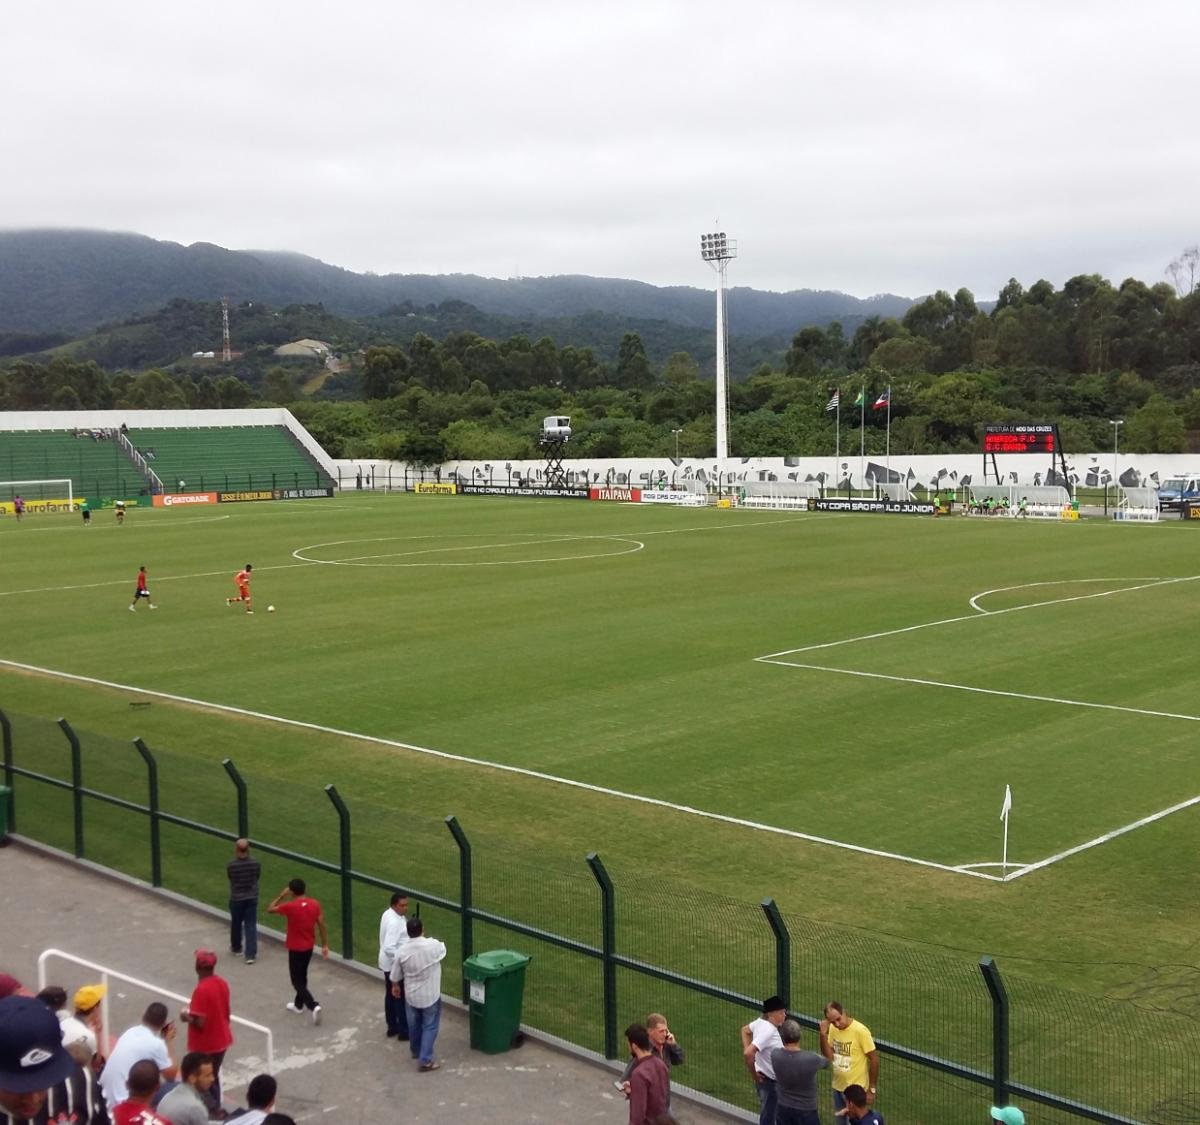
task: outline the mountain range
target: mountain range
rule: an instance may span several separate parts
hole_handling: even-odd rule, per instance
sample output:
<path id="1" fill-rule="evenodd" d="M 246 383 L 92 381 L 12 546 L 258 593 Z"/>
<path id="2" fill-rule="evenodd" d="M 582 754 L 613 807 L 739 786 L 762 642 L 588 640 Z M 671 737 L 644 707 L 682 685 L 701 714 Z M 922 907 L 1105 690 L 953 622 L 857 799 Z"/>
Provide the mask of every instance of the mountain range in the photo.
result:
<path id="1" fill-rule="evenodd" d="M 210 302 L 225 295 L 234 302 L 259 301 L 278 307 L 318 303 L 343 316 L 372 316 L 403 304 L 426 306 L 458 300 L 493 315 L 543 319 L 599 312 L 639 320 L 660 320 L 691 328 L 710 328 L 713 320 L 713 291 L 685 286 L 659 287 L 638 281 L 570 275 L 501 279 L 465 274 L 359 274 L 295 252 L 232 250 L 204 242 L 185 246 L 132 233 L 45 229 L 0 232 L 0 332 L 80 334 L 103 324 L 150 312 L 177 297 Z M 730 333 L 745 337 L 787 336 L 802 327 L 840 320 L 849 334 L 868 316 L 900 316 L 914 301 L 888 293 L 863 299 L 832 291 L 802 290 L 780 293 L 735 286 L 729 292 Z"/>

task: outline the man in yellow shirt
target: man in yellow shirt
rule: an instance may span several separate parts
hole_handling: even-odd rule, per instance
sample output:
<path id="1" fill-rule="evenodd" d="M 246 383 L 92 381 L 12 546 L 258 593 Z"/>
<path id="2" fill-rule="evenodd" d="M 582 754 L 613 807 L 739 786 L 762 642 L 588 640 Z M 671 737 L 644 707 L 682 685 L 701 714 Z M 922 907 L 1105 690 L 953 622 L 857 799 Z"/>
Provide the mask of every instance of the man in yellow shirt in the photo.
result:
<path id="1" fill-rule="evenodd" d="M 856 1084 L 866 1090 L 868 1106 L 875 1101 L 879 1068 L 879 1055 L 870 1031 L 866 1026 L 849 1016 L 840 1002 L 832 1001 L 826 1006 L 819 1030 L 821 1051 L 831 1063 L 833 1099 L 835 1114 L 839 1114 L 846 1109 L 845 1089 Z"/>

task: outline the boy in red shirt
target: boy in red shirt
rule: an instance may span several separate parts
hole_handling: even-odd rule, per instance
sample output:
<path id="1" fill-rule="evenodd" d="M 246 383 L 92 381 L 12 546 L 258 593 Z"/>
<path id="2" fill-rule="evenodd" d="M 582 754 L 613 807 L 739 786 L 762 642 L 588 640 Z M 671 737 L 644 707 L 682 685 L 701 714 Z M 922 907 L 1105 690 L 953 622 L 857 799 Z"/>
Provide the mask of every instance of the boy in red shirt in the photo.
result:
<path id="1" fill-rule="evenodd" d="M 252 565 L 248 563 L 234 578 L 240 594 L 237 598 L 226 598 L 227 606 L 244 602 L 247 613 L 252 613 L 249 583 L 251 578 Z"/>
<path id="2" fill-rule="evenodd" d="M 187 1052 L 201 1052 L 212 1056 L 214 1082 L 210 1092 L 213 1109 L 220 1106 L 220 1067 L 227 1050 L 233 1043 L 230 1015 L 230 990 L 227 982 L 215 973 L 217 955 L 210 950 L 197 949 L 193 957 L 198 981 L 188 1005 L 180 1014 L 180 1020 L 188 1025 Z M 210 1098 L 203 1094 L 207 1103 Z"/>
<path id="3" fill-rule="evenodd" d="M 308 971 L 315 944 L 314 930 L 318 930 L 321 938 L 323 958 L 328 958 L 328 942 L 326 925 L 321 905 L 318 900 L 306 896 L 306 885 L 303 879 L 295 878 L 276 896 L 267 911 L 285 916 L 287 925 L 285 943 L 288 953 L 290 978 L 295 992 L 295 999 L 284 1006 L 291 1012 L 310 1011 L 313 1024 L 319 1024 L 321 1019 L 321 1007 L 308 989 Z"/>
<path id="4" fill-rule="evenodd" d="M 147 599 L 150 610 L 156 609 L 155 605 L 150 599 L 151 596 L 147 584 L 147 579 L 146 568 L 144 565 L 139 568 L 133 600 L 130 607 L 130 611 L 135 611 L 139 600 L 143 598 Z"/>

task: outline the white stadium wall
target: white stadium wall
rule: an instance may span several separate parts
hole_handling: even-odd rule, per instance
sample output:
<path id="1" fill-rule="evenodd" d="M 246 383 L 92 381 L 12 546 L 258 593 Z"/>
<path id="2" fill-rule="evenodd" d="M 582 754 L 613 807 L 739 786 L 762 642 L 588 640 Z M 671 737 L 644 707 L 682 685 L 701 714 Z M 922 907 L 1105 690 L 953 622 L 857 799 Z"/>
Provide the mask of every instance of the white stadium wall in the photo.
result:
<path id="1" fill-rule="evenodd" d="M 883 456 L 841 457 L 836 466 L 834 457 L 729 459 L 726 468 L 733 480 L 817 481 L 828 489 L 849 487 L 866 490 L 889 479 L 913 488 L 926 488 L 936 480 L 939 488 L 957 488 L 965 484 L 995 482 L 989 457 L 986 473 L 982 454 L 931 455 L 907 456 L 893 453 L 889 462 Z M 666 480 L 668 484 L 697 479 L 716 483 L 718 470 L 714 459 L 683 458 L 677 463 L 670 458 L 596 459 L 564 460 L 569 483 L 607 484 L 642 485 Z M 345 488 L 401 489 L 412 479 L 431 478 L 432 469 L 421 470 L 401 462 L 366 459 L 335 459 L 331 475 Z M 1200 474 L 1200 455 L 1117 454 L 1117 477 L 1123 486 L 1153 485 L 1173 475 Z M 521 479 L 541 484 L 545 474 L 544 461 L 448 461 L 437 468 L 441 479 L 505 484 Z M 1074 487 L 1103 487 L 1112 480 L 1114 459 L 1111 451 L 1066 455 L 1068 476 Z M 994 458 L 1002 483 L 1041 485 L 1052 468 L 1048 454 L 1007 455 Z"/>

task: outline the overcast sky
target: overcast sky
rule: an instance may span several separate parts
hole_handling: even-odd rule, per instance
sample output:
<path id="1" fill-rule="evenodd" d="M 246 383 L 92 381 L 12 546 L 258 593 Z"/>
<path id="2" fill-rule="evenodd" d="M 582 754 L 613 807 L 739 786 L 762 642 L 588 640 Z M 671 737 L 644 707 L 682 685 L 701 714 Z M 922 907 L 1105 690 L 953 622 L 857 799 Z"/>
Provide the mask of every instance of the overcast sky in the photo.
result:
<path id="1" fill-rule="evenodd" d="M 1162 281 L 1167 261 L 1200 239 L 1200 153 L 1196 123 L 1200 94 L 1200 5 L 1193 0 L 1012 0 L 1008 3 L 856 0 L 645 0 L 398 3 L 394 0 L 222 4 L 60 0 L 6 6 L 0 88 L 0 225 L 114 228 L 181 242 L 299 251 L 357 271 L 535 275 L 574 273 L 708 287 L 712 277 L 698 256 L 698 235 L 721 228 L 740 243 L 729 283 L 767 289 L 838 289 L 861 296 L 888 291 L 910 296 L 967 285 L 978 297 L 993 296 L 1008 278 L 1061 282 L 1081 272 Z"/>

